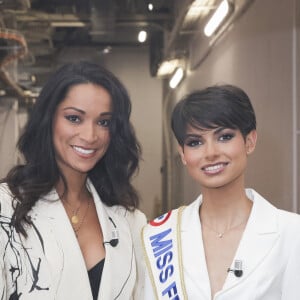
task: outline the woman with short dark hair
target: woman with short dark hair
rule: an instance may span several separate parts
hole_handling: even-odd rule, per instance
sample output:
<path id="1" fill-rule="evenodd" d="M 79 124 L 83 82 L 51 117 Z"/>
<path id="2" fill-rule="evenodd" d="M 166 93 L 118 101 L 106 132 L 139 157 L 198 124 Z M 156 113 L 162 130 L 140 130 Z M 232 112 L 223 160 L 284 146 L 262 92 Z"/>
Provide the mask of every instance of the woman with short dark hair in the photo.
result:
<path id="1" fill-rule="evenodd" d="M 278 209 L 273 206 L 253 189 L 245 189 L 245 173 L 248 157 L 254 151 L 257 139 L 255 114 L 249 98 L 242 89 L 231 85 L 220 85 L 193 92 L 177 103 L 172 113 L 172 128 L 178 143 L 178 149 L 182 161 L 192 178 L 199 184 L 201 195 L 189 205 L 172 211 L 150 222 L 143 230 L 143 238 L 149 273 L 146 277 L 145 292 L 145 299 L 233 300 L 237 299 L 248 300 L 300 300 L 300 258 L 300 219 L 299 215 Z"/>
<path id="2" fill-rule="evenodd" d="M 44 86 L 30 114 L 28 122 L 17 146 L 24 157 L 24 163 L 14 167 L 2 181 L 0 188 L 0 254 L 3 260 L 0 264 L 3 271 L 0 280 L 0 299 L 140 299 L 141 286 L 140 281 L 143 271 L 140 254 L 139 237 L 139 230 L 146 221 L 144 215 L 137 209 L 139 197 L 130 180 L 138 167 L 141 150 L 130 121 L 131 103 L 125 87 L 111 72 L 91 62 L 79 62 L 65 65 L 55 72 Z"/>

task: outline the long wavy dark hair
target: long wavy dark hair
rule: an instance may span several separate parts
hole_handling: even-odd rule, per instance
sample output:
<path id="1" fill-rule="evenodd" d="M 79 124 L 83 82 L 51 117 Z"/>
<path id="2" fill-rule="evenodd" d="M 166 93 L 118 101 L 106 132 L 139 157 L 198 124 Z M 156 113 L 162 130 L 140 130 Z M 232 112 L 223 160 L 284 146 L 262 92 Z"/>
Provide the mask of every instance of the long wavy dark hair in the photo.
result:
<path id="1" fill-rule="evenodd" d="M 67 190 L 66 181 L 59 169 L 56 160 L 53 142 L 52 127 L 53 117 L 60 102 L 64 99 L 70 88 L 78 84 L 89 83 L 98 85 L 106 89 L 111 96 L 113 112 L 110 129 L 110 144 L 104 157 L 88 172 L 88 176 L 92 182 L 100 196 L 102 201 L 109 206 L 120 205 L 130 210 L 137 208 L 139 200 L 137 192 L 131 184 L 131 179 L 138 167 L 141 151 L 140 145 L 136 138 L 134 130 L 130 122 L 131 102 L 126 89 L 123 85 L 111 72 L 96 64 L 89 62 L 78 62 L 64 65 L 54 73 L 44 86 L 31 112 L 23 133 L 20 137 L 17 146 L 25 160 L 25 164 L 14 166 L 2 181 L 7 183 L 15 199 L 13 221 L 17 231 L 26 236 L 25 223 L 31 223 L 28 213 L 40 197 L 51 191 L 61 177 Z"/>

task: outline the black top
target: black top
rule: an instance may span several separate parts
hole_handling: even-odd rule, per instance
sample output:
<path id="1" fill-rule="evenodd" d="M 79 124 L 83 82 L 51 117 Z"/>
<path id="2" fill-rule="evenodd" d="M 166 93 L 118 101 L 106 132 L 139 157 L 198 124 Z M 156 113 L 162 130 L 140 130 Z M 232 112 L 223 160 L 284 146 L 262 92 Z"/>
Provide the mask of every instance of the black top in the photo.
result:
<path id="1" fill-rule="evenodd" d="M 88 274 L 91 288 L 93 297 L 94 300 L 97 300 L 99 288 L 101 280 L 104 264 L 105 259 L 104 259 L 99 262 L 93 267 L 89 270 L 88 269 Z"/>

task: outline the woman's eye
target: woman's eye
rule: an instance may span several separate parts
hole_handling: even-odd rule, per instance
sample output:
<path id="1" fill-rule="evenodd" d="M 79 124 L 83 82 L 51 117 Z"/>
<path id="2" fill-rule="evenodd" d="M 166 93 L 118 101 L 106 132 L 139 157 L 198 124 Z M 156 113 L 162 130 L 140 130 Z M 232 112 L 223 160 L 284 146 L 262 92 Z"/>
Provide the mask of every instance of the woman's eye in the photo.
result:
<path id="1" fill-rule="evenodd" d="M 100 126 L 105 127 L 109 127 L 111 123 L 111 120 L 109 119 L 103 119 L 102 121 L 101 119 L 98 123 Z"/>
<path id="2" fill-rule="evenodd" d="M 224 134 L 220 136 L 219 140 L 222 141 L 227 141 L 231 140 L 234 136 L 233 134 Z"/>
<path id="3" fill-rule="evenodd" d="M 203 143 L 199 140 L 191 139 L 193 140 L 187 140 L 185 141 L 185 145 L 187 145 L 189 147 L 194 147 L 198 146 L 202 144 Z"/>
<path id="4" fill-rule="evenodd" d="M 76 115 L 67 115 L 65 118 L 71 122 L 74 123 L 79 123 L 80 122 L 80 118 Z"/>

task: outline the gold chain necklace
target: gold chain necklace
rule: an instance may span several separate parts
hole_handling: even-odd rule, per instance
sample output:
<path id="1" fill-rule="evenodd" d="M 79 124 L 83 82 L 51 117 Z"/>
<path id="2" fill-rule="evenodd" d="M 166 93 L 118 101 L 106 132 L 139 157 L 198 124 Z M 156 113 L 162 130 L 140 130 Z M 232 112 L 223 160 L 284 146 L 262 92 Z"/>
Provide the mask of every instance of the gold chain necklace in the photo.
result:
<path id="1" fill-rule="evenodd" d="M 91 202 L 89 198 L 88 200 L 88 204 L 85 212 L 82 218 L 80 223 L 79 224 L 77 228 L 75 228 L 73 224 L 75 223 L 71 222 L 73 223 L 72 226 L 75 233 L 76 237 L 78 237 L 78 232 L 81 228 L 85 220 L 89 209 L 90 203 Z M 72 219 L 71 220 L 72 222 Z"/>
<path id="2" fill-rule="evenodd" d="M 229 228 L 222 232 L 220 232 L 216 230 L 202 221 L 201 224 L 205 227 L 206 227 L 212 231 L 216 233 L 218 238 L 223 238 L 224 235 L 230 231 L 240 226 L 245 223 L 248 219 L 248 218 L 244 220 L 240 223 L 236 225 Z"/>
<path id="3" fill-rule="evenodd" d="M 71 222 L 72 227 L 75 233 L 76 237 L 78 237 L 78 232 L 81 228 L 86 218 L 89 208 L 91 200 L 91 199 L 88 198 L 87 201 L 87 207 L 81 221 L 80 220 L 79 215 L 80 214 L 78 214 L 82 205 L 82 201 L 80 204 L 77 208 L 74 209 L 67 201 L 62 201 L 65 203 L 71 208 L 71 218 L 69 215 L 69 218 Z M 78 224 L 78 222 L 79 224 L 77 227 L 74 226 Z"/>
<path id="4" fill-rule="evenodd" d="M 70 218 L 72 224 L 76 225 L 79 221 L 79 217 L 78 214 L 82 204 L 81 202 L 80 204 L 77 208 L 73 209 L 75 208 L 71 208 L 73 207 L 66 201 L 63 202 L 66 203 L 71 209 L 72 214 Z"/>

